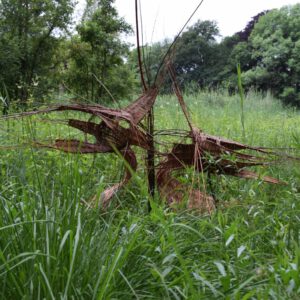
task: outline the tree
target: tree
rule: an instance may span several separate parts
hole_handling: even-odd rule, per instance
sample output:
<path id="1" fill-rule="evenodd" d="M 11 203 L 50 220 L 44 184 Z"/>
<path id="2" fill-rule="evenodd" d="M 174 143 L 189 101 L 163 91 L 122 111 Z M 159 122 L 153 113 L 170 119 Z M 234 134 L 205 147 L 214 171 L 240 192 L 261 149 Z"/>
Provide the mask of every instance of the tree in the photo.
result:
<path id="1" fill-rule="evenodd" d="M 25 104 L 32 93 L 37 96 L 39 90 L 46 91 L 48 86 L 47 77 L 52 67 L 51 58 L 59 42 L 59 38 L 63 31 L 67 30 L 71 20 L 74 4 L 72 0 L 48 0 L 44 1 L 38 0 L 2 0 L 0 3 L 0 50 L 0 64 L 2 67 L 0 70 L 0 79 L 8 88 L 11 98 L 18 99 Z M 5 57 L 10 58 L 5 62 Z"/>
<path id="2" fill-rule="evenodd" d="M 200 20 L 185 31 L 179 39 L 175 50 L 174 61 L 175 68 L 178 75 L 178 78 L 181 84 L 185 84 L 189 82 L 196 82 L 201 87 L 207 86 L 212 80 L 216 72 L 215 68 L 219 68 L 217 64 L 219 57 L 216 39 L 219 34 L 218 28 L 215 22 L 211 21 L 200 21 Z"/>
<path id="3" fill-rule="evenodd" d="M 151 45 L 147 44 L 141 47 L 142 58 L 143 62 L 143 69 L 144 73 L 148 86 L 154 85 L 155 78 L 163 60 L 171 44 L 171 40 L 166 39 L 161 42 L 157 42 Z M 136 48 L 135 48 L 130 51 L 129 58 L 127 62 L 130 67 L 134 72 L 136 82 L 140 82 L 140 73 L 138 63 L 138 52 Z M 161 93 L 170 93 L 170 82 L 168 78 L 164 78 L 164 82 L 159 84 L 161 84 Z"/>
<path id="4" fill-rule="evenodd" d="M 11 39 L 6 35 L 0 35 L 0 95 L 4 95 L 6 89 L 11 97 L 15 91 L 17 80 L 15 79 L 20 77 L 20 62 L 19 58 L 20 56 L 20 52 L 18 46 L 18 44 L 15 39 Z"/>
<path id="5" fill-rule="evenodd" d="M 106 90 L 109 90 L 116 97 L 122 97 L 126 96 L 132 87 L 133 75 L 127 67 L 125 60 L 129 52 L 129 46 L 120 39 L 120 34 L 127 34 L 131 32 L 131 27 L 126 23 L 124 19 L 119 17 L 114 5 L 113 7 L 114 0 L 102 0 L 98 1 L 89 1 L 81 24 L 77 26 L 78 35 L 73 38 L 70 51 L 71 58 L 67 80 L 71 88 L 78 94 L 94 102 L 98 102 L 109 97 Z"/>
<path id="6" fill-rule="evenodd" d="M 275 95 L 283 100 L 286 104 L 300 105 L 300 70 L 299 66 L 300 52 L 300 4 L 295 4 L 297 5 L 284 7 L 278 10 L 274 10 L 261 17 L 250 35 L 249 42 L 252 49 L 251 54 L 251 58 L 257 63 L 253 67 L 244 74 L 245 79 L 248 85 L 256 86 L 258 88 L 264 90 L 268 89 L 272 90 Z"/>
<path id="7" fill-rule="evenodd" d="M 243 42 L 247 42 L 256 24 L 262 16 L 266 15 L 269 11 L 270 10 L 267 10 L 263 11 L 251 18 L 251 19 L 247 24 L 245 28 L 241 31 L 235 34 L 238 35 L 240 41 Z"/>
<path id="8" fill-rule="evenodd" d="M 218 65 L 220 65 L 219 71 L 216 75 L 216 79 L 219 85 L 221 85 L 229 89 L 229 91 L 233 91 L 237 90 L 236 77 L 237 64 L 241 64 L 240 65 L 243 71 L 248 71 L 256 65 L 256 61 L 252 57 L 252 48 L 249 42 L 249 38 L 256 24 L 262 16 L 266 15 L 269 11 L 263 11 L 251 18 L 251 19 L 247 24 L 244 29 L 240 31 L 229 37 L 225 37 L 218 46 L 220 57 L 219 55 Z"/>

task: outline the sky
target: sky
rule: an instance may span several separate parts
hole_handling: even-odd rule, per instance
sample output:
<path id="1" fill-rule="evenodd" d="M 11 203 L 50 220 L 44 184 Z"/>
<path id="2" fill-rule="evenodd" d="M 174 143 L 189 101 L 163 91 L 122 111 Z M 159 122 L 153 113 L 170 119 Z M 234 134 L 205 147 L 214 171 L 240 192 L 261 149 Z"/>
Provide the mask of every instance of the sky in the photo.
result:
<path id="1" fill-rule="evenodd" d="M 202 5 L 189 24 L 190 26 L 199 19 L 204 20 L 215 20 L 220 30 L 221 36 L 229 36 L 243 29 L 252 17 L 264 10 L 276 8 L 292 4 L 300 3 L 300 0 L 209 0 L 204 0 Z M 143 26 L 144 43 L 148 43 L 160 41 L 166 38 L 173 38 L 181 28 L 199 3 L 201 0 L 140 0 Z M 134 27 L 135 19 L 134 0 L 116 0 L 115 4 L 121 17 L 124 17 L 126 21 Z M 125 38 L 131 43 L 135 43 L 135 38 L 134 36 Z M 82 7 L 83 0 L 79 0 L 79 7 Z"/>

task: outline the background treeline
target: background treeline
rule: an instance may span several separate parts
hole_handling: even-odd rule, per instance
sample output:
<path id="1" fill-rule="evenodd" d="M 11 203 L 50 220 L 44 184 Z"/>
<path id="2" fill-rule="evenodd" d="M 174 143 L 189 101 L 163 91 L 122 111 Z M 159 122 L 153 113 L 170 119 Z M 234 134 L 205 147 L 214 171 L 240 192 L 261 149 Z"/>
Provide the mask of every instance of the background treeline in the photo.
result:
<path id="1" fill-rule="evenodd" d="M 114 6 L 114 0 L 87 1 L 81 20 L 74 21 L 73 15 L 75 4 L 74 0 L 22 0 L 1 0 L 0 5 L 0 98 L 3 103 L 3 112 L 7 113 L 10 103 L 26 105 L 31 101 L 46 101 L 52 93 L 67 92 L 82 100 L 96 102 L 108 101 L 112 98 L 122 99 L 139 92 L 140 87 L 137 69 L 137 54 L 124 39 L 125 34 L 133 34 L 133 30 L 118 14 Z M 171 55 L 180 85 L 187 90 L 224 88 L 232 92 L 236 91 L 236 73 L 237 63 L 241 65 L 243 82 L 246 89 L 255 89 L 261 91 L 270 91 L 286 104 L 300 106 L 300 4 L 276 10 L 262 12 L 252 18 L 243 30 L 221 40 L 216 22 L 199 20 L 184 31 Z M 161 42 L 145 46 L 143 50 L 145 65 L 145 72 L 149 81 L 153 81 L 162 59 L 171 43 L 170 39 Z M 163 89 L 166 93 L 171 91 L 167 79 Z"/>
<path id="2" fill-rule="evenodd" d="M 261 91 L 269 90 L 286 104 L 300 106 L 300 4 L 284 7 L 282 9 L 262 12 L 252 18 L 243 30 L 219 41 L 219 29 L 214 21 L 199 21 L 185 31 L 179 39 L 172 59 L 179 81 L 183 88 L 194 89 L 204 88 L 213 89 L 221 87 L 233 92 L 237 90 L 237 64 L 241 64 L 243 84 L 247 90 L 251 88 Z M 155 68 L 169 46 L 170 42 L 166 41 L 148 48 L 150 67 Z"/>

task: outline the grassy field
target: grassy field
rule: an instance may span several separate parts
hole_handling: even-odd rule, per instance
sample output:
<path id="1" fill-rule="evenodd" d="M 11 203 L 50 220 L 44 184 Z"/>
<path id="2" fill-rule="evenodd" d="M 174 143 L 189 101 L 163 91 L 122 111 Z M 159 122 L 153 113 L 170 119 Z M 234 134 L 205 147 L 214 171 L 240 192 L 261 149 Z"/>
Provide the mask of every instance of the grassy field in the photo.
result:
<path id="1" fill-rule="evenodd" d="M 169 210 L 158 197 L 152 202 L 152 213 L 147 212 L 148 195 L 143 170 L 143 158 L 141 154 L 138 171 L 128 186 L 116 196 L 108 212 L 104 213 L 81 205 L 80 200 L 90 198 L 121 178 L 123 165 L 121 160 L 112 155 L 85 156 L 68 154 L 31 147 L 30 143 L 35 140 L 43 142 L 60 137 L 77 136 L 77 132 L 55 121 L 66 118 L 67 113 L 15 120 L 0 120 L 1 165 L 0 216 L 0 299 L 250 299 L 300 299 L 300 177 L 299 164 L 294 161 L 287 161 L 258 171 L 286 181 L 288 186 L 274 186 L 251 180 L 242 180 L 226 177 L 213 178 L 216 194 L 220 203 L 217 211 L 210 216 L 200 216 L 192 212 Z M 283 148 L 290 147 L 300 150 L 300 112 L 283 107 L 269 95 L 263 96 L 250 92 L 245 101 L 245 138 L 242 133 L 240 104 L 238 96 L 229 97 L 223 93 L 201 93 L 186 95 L 186 100 L 195 123 L 206 132 L 254 145 Z M 187 128 L 175 98 L 164 96 L 159 98 L 155 110 L 157 130 L 162 129 Z"/>

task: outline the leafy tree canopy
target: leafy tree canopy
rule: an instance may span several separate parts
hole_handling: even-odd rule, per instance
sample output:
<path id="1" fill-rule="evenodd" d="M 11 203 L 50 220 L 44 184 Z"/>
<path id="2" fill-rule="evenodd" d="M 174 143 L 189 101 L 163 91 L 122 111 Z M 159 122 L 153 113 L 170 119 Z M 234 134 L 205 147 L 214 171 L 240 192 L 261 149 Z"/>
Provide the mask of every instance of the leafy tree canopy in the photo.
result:
<path id="1" fill-rule="evenodd" d="M 259 19 L 252 32 L 249 39 L 249 44 L 251 48 L 251 59 L 257 63 L 253 67 L 244 74 L 245 79 L 249 85 L 253 85 L 261 89 L 271 89 L 275 95 L 279 97 L 288 104 L 300 105 L 300 50 L 300 4 L 292 6 L 288 6 L 278 10 L 273 10 Z"/>
<path id="2" fill-rule="evenodd" d="M 70 58 L 71 56 L 69 71 L 67 75 L 67 80 L 71 88 L 78 94 L 89 100 L 98 102 L 110 98 L 110 94 L 117 98 L 121 97 L 125 97 L 132 88 L 133 80 L 133 76 L 125 62 L 129 52 L 129 45 L 121 41 L 120 34 L 129 34 L 132 28 L 126 23 L 124 19 L 119 17 L 115 7 L 113 5 L 115 0 L 102 0 L 98 1 L 89 1 L 86 8 L 83 19 L 81 24 L 77 26 L 78 35 L 73 38 L 70 50 Z"/>
<path id="3" fill-rule="evenodd" d="M 40 96 L 47 91 L 48 85 L 47 78 L 52 68 L 52 57 L 59 44 L 59 39 L 62 32 L 67 30 L 72 18 L 74 3 L 72 0 L 48 0 L 44 1 L 38 0 L 26 0 L 22 1 L 12 0 L 2 0 L 0 4 L 0 79 L 7 88 L 11 97 L 25 103 L 30 96 Z"/>
<path id="4" fill-rule="evenodd" d="M 216 65 L 216 60 L 218 56 L 217 51 L 218 51 L 216 39 L 219 35 L 219 30 L 215 22 L 209 21 L 199 21 L 196 24 L 188 28 L 179 39 L 174 58 L 174 64 L 179 80 L 183 84 L 193 81 L 198 83 L 197 84 L 201 87 L 205 86 L 210 81 L 213 70 Z"/>

